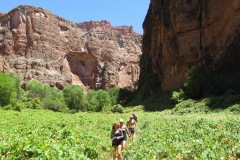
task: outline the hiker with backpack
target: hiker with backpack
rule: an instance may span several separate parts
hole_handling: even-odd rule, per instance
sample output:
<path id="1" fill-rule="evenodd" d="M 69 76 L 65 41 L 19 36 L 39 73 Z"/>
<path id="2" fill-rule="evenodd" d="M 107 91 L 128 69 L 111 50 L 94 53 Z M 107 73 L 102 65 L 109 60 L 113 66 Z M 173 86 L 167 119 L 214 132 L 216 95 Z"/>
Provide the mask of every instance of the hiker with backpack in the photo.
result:
<path id="1" fill-rule="evenodd" d="M 133 118 L 136 122 L 137 124 L 137 116 L 134 114 L 132 114 Z"/>

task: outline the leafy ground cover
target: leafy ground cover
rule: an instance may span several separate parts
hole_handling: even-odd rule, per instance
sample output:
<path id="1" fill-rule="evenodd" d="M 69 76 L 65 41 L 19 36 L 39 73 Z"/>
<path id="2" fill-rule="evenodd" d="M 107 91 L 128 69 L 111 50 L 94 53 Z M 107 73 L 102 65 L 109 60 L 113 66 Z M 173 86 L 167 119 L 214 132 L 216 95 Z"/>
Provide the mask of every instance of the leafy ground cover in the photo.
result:
<path id="1" fill-rule="evenodd" d="M 122 118 L 126 121 L 131 113 L 115 114 L 93 113 L 85 113 L 67 114 L 43 110 L 33 110 L 25 109 L 20 112 L 0 110 L 0 159 L 87 159 L 110 159 L 112 150 L 110 135 L 112 124 Z M 123 153 L 125 159 L 153 159 L 198 159 L 202 160 L 209 159 L 234 159 L 239 154 L 240 148 L 240 122 L 239 115 L 234 115 L 227 113 L 201 114 L 192 114 L 183 116 L 171 115 L 164 112 L 136 112 L 139 120 L 136 132 L 137 135 L 133 143 L 129 142 L 127 148 Z"/>

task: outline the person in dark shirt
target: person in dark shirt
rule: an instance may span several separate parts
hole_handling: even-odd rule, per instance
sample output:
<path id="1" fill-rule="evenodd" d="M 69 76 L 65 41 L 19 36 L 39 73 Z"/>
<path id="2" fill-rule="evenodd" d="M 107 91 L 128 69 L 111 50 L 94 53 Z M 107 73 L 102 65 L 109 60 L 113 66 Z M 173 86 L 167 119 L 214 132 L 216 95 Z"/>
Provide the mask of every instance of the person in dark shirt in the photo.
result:
<path id="1" fill-rule="evenodd" d="M 124 137 L 122 131 L 119 127 L 120 125 L 116 122 L 115 122 L 112 127 L 111 136 L 112 141 L 112 145 L 114 148 L 114 154 L 113 156 L 114 160 L 117 154 L 118 159 L 119 160 L 123 159 L 122 158 L 122 154 L 121 152 L 122 148 L 121 139 Z"/>

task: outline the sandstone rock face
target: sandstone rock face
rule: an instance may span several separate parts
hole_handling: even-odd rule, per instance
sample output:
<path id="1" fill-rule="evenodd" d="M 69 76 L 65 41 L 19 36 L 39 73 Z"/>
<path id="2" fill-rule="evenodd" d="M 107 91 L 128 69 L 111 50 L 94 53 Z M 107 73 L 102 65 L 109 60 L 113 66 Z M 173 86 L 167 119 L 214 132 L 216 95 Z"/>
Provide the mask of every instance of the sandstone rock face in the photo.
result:
<path id="1" fill-rule="evenodd" d="M 6 15 L 6 13 L 0 12 L 0 17 Z"/>
<path id="2" fill-rule="evenodd" d="M 93 78 L 89 78 L 85 81 L 91 84 L 87 84 L 92 88 L 99 88 L 108 89 L 113 87 L 117 87 L 121 88 L 128 87 L 134 88 L 137 87 L 137 83 L 139 76 L 140 71 L 139 64 L 140 57 L 141 53 L 141 36 L 131 37 L 133 36 L 128 36 L 124 35 L 117 31 L 111 30 L 113 31 L 107 31 L 102 33 L 96 32 L 90 32 L 86 33 L 83 37 L 87 51 L 86 56 L 89 55 L 94 56 L 96 60 L 91 62 L 92 58 L 91 57 L 87 57 L 83 59 L 81 64 L 87 72 L 90 77 L 90 73 L 94 73 Z M 93 71 L 89 72 L 89 68 L 92 68 Z M 84 77 L 88 77 L 86 74 Z M 94 84 L 96 86 L 91 86 Z M 84 73 L 82 70 L 81 73 Z M 93 80 L 93 82 L 90 81 Z"/>
<path id="3" fill-rule="evenodd" d="M 143 42 L 143 55 L 141 59 L 141 69 L 139 87 L 142 86 L 146 77 L 147 73 L 153 73 L 157 75 L 161 82 L 161 90 L 168 91 L 180 87 L 185 81 L 185 74 L 187 70 L 197 65 L 203 65 L 207 68 L 212 69 L 218 72 L 224 71 L 227 72 L 233 72 L 239 70 L 240 65 L 238 61 L 240 57 L 240 40 L 240 0 L 225 0 L 221 1 L 215 0 L 152 0 L 150 4 L 149 9 L 143 24 L 144 29 Z"/>
<path id="4" fill-rule="evenodd" d="M 82 36 L 86 52 L 86 57 L 82 56 L 81 63 L 81 67 L 77 67 L 78 72 L 82 73 L 79 76 L 85 85 L 91 88 L 97 88 L 108 89 L 114 87 L 124 88 L 125 87 L 136 88 L 139 76 L 140 70 L 139 66 L 141 53 L 141 44 L 142 36 L 138 34 L 133 31 L 132 27 L 123 26 L 117 27 L 112 27 L 108 21 L 89 21 L 91 22 L 78 23 L 77 25 L 84 33 Z M 94 62 L 92 57 L 94 57 Z"/>
<path id="5" fill-rule="evenodd" d="M 139 36 L 139 34 L 135 32 L 134 31 L 132 26 L 121 26 L 113 27 L 110 23 L 109 21 L 103 20 L 101 21 L 94 21 L 79 23 L 77 23 L 77 25 L 81 30 L 87 32 L 85 31 L 90 31 L 103 32 L 111 30 L 115 30 L 120 32 L 124 35 L 130 35 Z"/>
<path id="6" fill-rule="evenodd" d="M 1 17 L 0 22 L 1 26 L 0 31 L 0 52 L 2 56 L 3 71 L 11 71 L 15 73 L 19 76 L 26 82 L 32 79 L 36 79 L 42 82 L 61 89 L 66 85 L 74 83 L 82 84 L 80 80 L 74 82 L 73 79 L 74 75 L 70 72 L 70 66 L 65 56 L 75 52 L 81 55 L 82 49 L 82 43 L 79 31 L 75 24 L 52 14 L 48 11 L 41 8 L 26 6 L 20 6 Z"/>
<path id="7" fill-rule="evenodd" d="M 100 88 L 107 89 L 110 87 L 129 87 L 133 88 L 138 79 L 139 71 L 139 58 L 141 54 L 141 35 L 136 34 L 135 36 L 129 35 L 124 35 L 120 32 L 116 30 L 107 29 L 109 24 L 103 26 L 106 30 L 99 31 L 94 29 L 90 31 L 79 28 L 77 24 L 73 23 L 55 15 L 48 11 L 41 8 L 30 6 L 20 6 L 8 13 L 1 16 L 0 21 L 0 70 L 5 72 L 9 71 L 15 73 L 23 79 L 25 84 L 30 80 L 35 79 L 54 87 L 61 89 L 65 86 L 71 84 L 76 84 L 84 86 L 88 88 Z"/>

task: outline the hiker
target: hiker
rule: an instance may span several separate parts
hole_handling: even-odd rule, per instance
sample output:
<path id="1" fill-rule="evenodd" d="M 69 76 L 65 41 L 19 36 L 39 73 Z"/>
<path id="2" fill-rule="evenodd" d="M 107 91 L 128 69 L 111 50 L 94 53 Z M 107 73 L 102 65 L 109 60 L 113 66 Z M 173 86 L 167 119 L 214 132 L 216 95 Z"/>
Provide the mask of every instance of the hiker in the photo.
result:
<path id="1" fill-rule="evenodd" d="M 124 126 L 124 122 L 123 119 L 121 119 L 119 120 L 120 124 L 120 129 L 122 130 L 123 134 L 123 138 L 121 139 L 122 149 L 123 151 L 126 147 L 127 135 L 127 133 L 129 137 L 129 133 L 127 128 L 125 124 Z"/>
<path id="2" fill-rule="evenodd" d="M 114 152 L 113 159 L 115 160 L 116 155 L 117 153 L 118 160 L 121 160 L 122 158 L 121 149 L 122 151 L 121 139 L 124 137 L 121 129 L 119 127 L 121 126 L 116 122 L 115 122 L 112 127 L 111 135 L 112 141 L 112 145 L 114 148 Z"/>
<path id="3" fill-rule="evenodd" d="M 131 114 L 129 121 L 127 121 L 127 126 L 129 133 L 129 139 L 132 140 L 133 140 L 135 129 L 137 126 L 136 121 L 134 120 L 132 115 Z"/>

